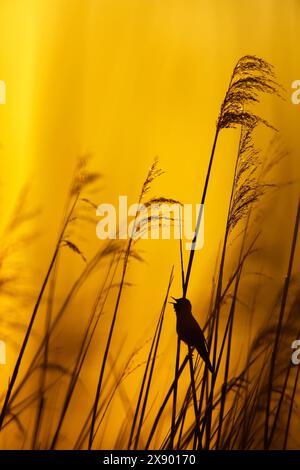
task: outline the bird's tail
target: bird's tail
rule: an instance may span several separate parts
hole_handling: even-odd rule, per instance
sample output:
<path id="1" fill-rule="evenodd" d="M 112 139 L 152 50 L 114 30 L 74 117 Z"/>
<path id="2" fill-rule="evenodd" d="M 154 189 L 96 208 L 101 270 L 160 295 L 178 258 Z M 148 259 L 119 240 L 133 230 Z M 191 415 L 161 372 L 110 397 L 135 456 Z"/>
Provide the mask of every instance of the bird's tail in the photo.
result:
<path id="1" fill-rule="evenodd" d="M 215 371 L 210 361 L 210 360 L 209 356 L 208 351 L 201 351 L 197 349 L 199 354 L 202 358 L 210 372 L 213 374 L 215 373 Z"/>

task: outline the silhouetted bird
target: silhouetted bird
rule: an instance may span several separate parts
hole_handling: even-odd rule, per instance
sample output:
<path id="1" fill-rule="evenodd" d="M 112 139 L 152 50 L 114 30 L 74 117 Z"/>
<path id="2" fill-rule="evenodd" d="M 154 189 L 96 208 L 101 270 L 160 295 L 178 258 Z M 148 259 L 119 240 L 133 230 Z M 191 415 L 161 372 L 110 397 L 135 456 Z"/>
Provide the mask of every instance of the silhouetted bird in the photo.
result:
<path id="1" fill-rule="evenodd" d="M 209 356 L 207 345 L 204 335 L 199 325 L 195 319 L 192 314 L 192 308 L 191 304 L 189 300 L 185 298 L 181 298 L 177 299 L 172 297 L 176 302 L 171 302 L 174 306 L 177 318 L 177 323 L 176 327 L 177 333 L 180 339 L 181 340 L 191 347 L 195 347 L 201 357 L 211 372 L 214 373 L 214 370 L 212 366 L 210 361 Z"/>

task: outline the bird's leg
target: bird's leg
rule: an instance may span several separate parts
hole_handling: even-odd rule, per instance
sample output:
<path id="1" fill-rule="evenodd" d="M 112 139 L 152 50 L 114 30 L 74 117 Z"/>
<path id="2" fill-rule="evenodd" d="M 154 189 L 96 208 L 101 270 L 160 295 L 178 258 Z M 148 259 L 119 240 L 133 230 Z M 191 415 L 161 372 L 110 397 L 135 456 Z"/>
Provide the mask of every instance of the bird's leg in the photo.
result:
<path id="1" fill-rule="evenodd" d="M 191 357 L 193 360 L 193 356 L 194 348 L 190 346 L 188 346 L 188 352 L 187 357 Z"/>

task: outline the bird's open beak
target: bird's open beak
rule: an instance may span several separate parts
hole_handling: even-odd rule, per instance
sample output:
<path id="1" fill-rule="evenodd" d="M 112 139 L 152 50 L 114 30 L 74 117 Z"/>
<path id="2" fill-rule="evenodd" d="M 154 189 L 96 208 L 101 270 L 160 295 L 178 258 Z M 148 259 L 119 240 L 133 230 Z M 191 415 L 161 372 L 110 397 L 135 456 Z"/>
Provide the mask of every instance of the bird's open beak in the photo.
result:
<path id="1" fill-rule="evenodd" d="M 174 300 L 176 301 L 174 302 L 169 302 L 170 304 L 175 305 L 176 305 L 179 299 L 177 299 L 172 296 L 170 297 Z"/>

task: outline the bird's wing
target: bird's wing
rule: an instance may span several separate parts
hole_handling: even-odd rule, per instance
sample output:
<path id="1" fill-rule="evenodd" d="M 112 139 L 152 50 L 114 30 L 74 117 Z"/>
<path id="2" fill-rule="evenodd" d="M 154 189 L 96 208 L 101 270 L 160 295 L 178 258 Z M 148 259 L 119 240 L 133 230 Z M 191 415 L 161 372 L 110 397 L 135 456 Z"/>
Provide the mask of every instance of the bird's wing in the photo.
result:
<path id="1" fill-rule="evenodd" d="M 196 349 L 206 364 L 209 370 L 213 373 L 214 371 L 210 361 L 207 343 L 204 335 L 202 330 L 197 322 L 193 316 L 192 318 L 189 322 L 190 328 L 190 340 L 192 344 Z"/>
<path id="2" fill-rule="evenodd" d="M 187 343 L 190 346 L 196 347 L 200 354 L 202 351 L 204 355 L 208 350 L 205 338 L 203 333 L 199 325 L 195 319 L 192 314 L 186 314 L 183 316 L 178 318 L 177 331 L 180 337 L 180 339 Z"/>
<path id="3" fill-rule="evenodd" d="M 190 323 L 191 327 L 191 333 L 190 331 L 191 338 L 193 342 L 193 346 L 195 346 L 199 353 L 205 355 L 208 351 L 206 340 L 201 328 L 193 316 L 192 319 Z"/>

